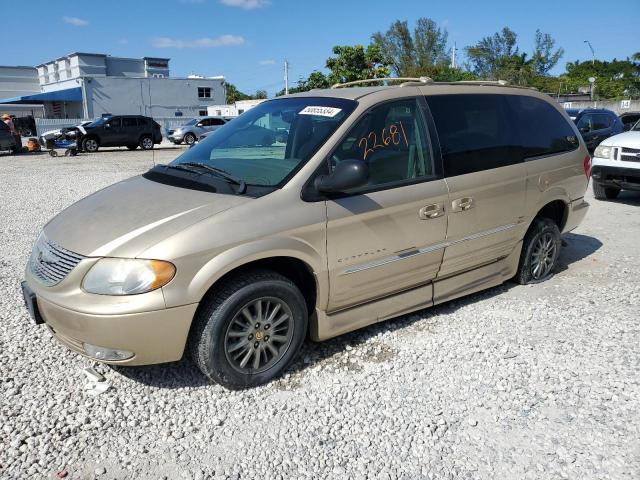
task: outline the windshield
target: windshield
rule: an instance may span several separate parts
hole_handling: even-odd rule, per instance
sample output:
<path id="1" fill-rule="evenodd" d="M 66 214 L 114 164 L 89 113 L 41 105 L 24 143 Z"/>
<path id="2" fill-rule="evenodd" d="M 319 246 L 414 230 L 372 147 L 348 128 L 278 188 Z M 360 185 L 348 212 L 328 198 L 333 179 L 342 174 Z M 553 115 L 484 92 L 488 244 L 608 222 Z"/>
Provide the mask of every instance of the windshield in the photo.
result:
<path id="1" fill-rule="evenodd" d="M 198 119 L 191 119 L 182 125 L 185 126 L 190 126 L 194 125 L 198 123 Z"/>
<path id="2" fill-rule="evenodd" d="M 110 119 L 110 117 L 104 117 L 97 119 L 85 126 L 92 127 L 98 127 L 103 125 L 106 121 Z"/>
<path id="3" fill-rule="evenodd" d="M 352 100 L 333 98 L 301 97 L 277 99 L 261 103 L 224 126 L 211 133 L 196 146 L 188 150 L 174 161 L 171 165 L 199 163 L 218 169 L 249 185 L 277 187 L 300 167 L 308 161 L 311 157 L 356 107 L 357 103 Z"/>
<path id="4" fill-rule="evenodd" d="M 637 122 L 636 122 L 634 126 L 630 129 L 633 131 L 640 131 L 640 121 L 639 121 Z"/>

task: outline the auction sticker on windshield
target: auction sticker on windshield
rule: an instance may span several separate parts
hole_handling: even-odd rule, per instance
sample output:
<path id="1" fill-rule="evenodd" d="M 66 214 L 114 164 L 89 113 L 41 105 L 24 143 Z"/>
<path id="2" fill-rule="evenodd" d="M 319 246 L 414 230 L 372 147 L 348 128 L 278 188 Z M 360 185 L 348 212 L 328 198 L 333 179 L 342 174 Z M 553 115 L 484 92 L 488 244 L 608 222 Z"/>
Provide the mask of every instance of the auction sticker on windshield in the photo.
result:
<path id="1" fill-rule="evenodd" d="M 331 118 L 336 116 L 337 114 L 341 112 L 340 108 L 331 107 L 315 106 L 308 106 L 298 113 L 301 115 L 311 115 L 327 117 Z"/>

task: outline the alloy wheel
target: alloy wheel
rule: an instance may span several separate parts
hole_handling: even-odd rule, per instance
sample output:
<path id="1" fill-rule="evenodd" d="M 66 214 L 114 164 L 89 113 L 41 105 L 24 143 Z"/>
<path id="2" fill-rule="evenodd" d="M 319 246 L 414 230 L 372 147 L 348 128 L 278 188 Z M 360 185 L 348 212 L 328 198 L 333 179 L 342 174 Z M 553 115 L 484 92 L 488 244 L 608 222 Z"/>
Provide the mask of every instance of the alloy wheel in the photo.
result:
<path id="1" fill-rule="evenodd" d="M 539 280 L 544 278 L 549 275 L 554 265 L 556 257 L 557 246 L 552 233 L 546 232 L 537 239 L 532 250 L 531 267 L 531 275 L 534 280 Z"/>
<path id="2" fill-rule="evenodd" d="M 261 297 L 250 302 L 240 309 L 229 324 L 225 335 L 224 344 L 226 358 L 232 367 L 237 371 L 244 374 L 257 374 L 269 369 L 281 360 L 289 348 L 293 337 L 294 326 L 292 312 L 286 303 L 276 297 Z"/>

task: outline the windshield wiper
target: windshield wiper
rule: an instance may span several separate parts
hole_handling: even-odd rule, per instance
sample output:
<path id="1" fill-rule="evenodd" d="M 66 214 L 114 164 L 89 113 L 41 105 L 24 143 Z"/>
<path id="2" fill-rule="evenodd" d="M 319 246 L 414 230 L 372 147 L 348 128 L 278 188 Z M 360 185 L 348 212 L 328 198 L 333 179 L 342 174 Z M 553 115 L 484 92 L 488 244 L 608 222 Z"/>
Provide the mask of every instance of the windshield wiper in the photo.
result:
<path id="1" fill-rule="evenodd" d="M 208 165 L 204 163 L 194 162 L 186 162 L 173 165 L 166 165 L 167 168 L 173 168 L 192 172 L 196 172 L 198 168 L 206 171 L 225 179 L 231 183 L 238 185 L 238 192 L 236 193 L 242 194 L 246 192 L 246 183 L 242 180 L 238 179 L 222 169 Z"/>

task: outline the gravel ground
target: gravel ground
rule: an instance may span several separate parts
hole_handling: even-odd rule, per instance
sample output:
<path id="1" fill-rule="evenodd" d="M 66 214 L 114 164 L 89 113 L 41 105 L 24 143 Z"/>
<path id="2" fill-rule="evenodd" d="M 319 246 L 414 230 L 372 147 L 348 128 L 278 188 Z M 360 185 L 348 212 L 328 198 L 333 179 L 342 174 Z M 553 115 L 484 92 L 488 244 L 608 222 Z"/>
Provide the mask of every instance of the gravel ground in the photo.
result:
<path id="1" fill-rule="evenodd" d="M 617 202 L 596 202 L 588 192 L 592 207 L 582 227 L 566 237 L 559 270 L 551 280 L 532 286 L 505 285 L 408 316 L 402 317 L 320 344 L 306 343 L 298 362 L 278 381 L 249 391 L 230 392 L 208 383 L 188 360 L 166 365 L 138 368 L 95 367 L 112 387 L 96 397 L 86 390 L 83 369 L 93 364 L 58 345 L 44 329 L 29 323 L 18 288 L 31 246 L 43 224 L 64 207 L 98 189 L 147 169 L 153 163 L 151 152 L 116 150 L 53 160 L 46 155 L 0 157 L 0 479 L 55 478 L 58 471 L 73 479 L 335 478 L 428 479 L 640 479 L 640 284 L 637 239 L 640 233 L 640 195 L 624 193 Z M 155 162 L 168 162 L 184 148 L 167 147 L 155 151 Z"/>

